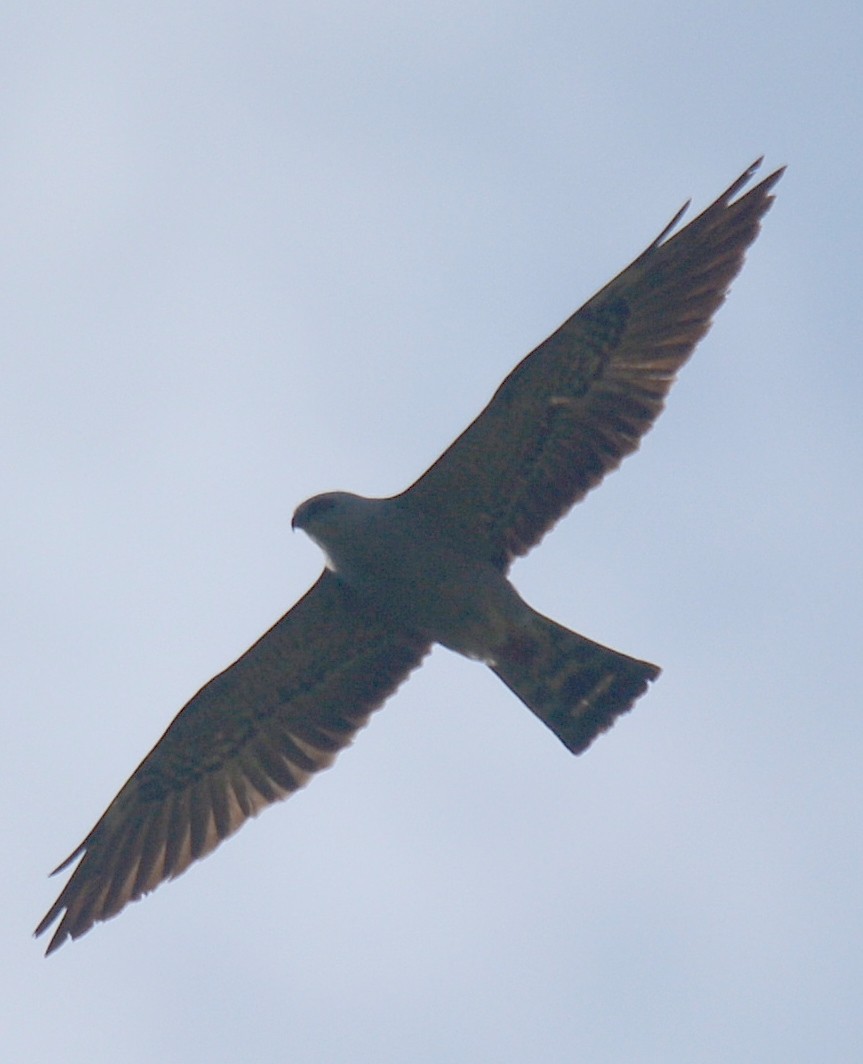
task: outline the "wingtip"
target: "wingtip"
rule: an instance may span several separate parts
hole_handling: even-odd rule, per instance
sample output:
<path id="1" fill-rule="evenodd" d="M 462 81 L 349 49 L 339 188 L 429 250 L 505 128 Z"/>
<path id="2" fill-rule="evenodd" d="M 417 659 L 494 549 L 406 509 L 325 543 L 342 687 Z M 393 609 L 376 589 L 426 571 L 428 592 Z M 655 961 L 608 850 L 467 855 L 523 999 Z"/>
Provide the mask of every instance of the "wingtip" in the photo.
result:
<path id="1" fill-rule="evenodd" d="M 50 956 L 62 946 L 69 936 L 66 934 L 61 934 L 59 929 L 50 940 L 45 950 L 44 955 L 46 958 Z"/>
<path id="2" fill-rule="evenodd" d="M 766 177 L 761 183 L 768 190 L 772 189 L 784 174 L 787 168 L 787 164 L 783 164 Z"/>
<path id="3" fill-rule="evenodd" d="M 765 156 L 761 155 L 750 165 L 743 176 L 747 181 L 753 177 L 758 170 L 762 167 Z M 784 164 L 776 170 L 770 173 L 764 180 L 773 182 L 779 178 L 784 172 L 787 164 Z"/>
<path id="4" fill-rule="evenodd" d="M 49 873 L 49 877 L 52 877 L 68 868 L 76 859 L 82 855 L 86 847 L 86 839 L 65 859 L 55 868 Z"/>
<path id="5" fill-rule="evenodd" d="M 726 203 L 730 202 L 743 187 L 747 185 L 763 164 L 764 156 L 762 155 L 751 164 L 729 188 L 720 199 Z M 764 193 L 768 193 L 784 174 L 786 166 L 782 165 L 767 176 L 749 191 L 747 195 L 758 190 Z"/>
<path id="6" fill-rule="evenodd" d="M 763 154 L 743 171 L 718 199 L 717 202 L 724 205 L 729 204 L 734 198 L 751 180 L 760 168 L 763 162 Z"/>
<path id="7" fill-rule="evenodd" d="M 657 248 L 676 227 L 691 205 L 692 199 L 690 198 L 685 202 L 655 239 L 649 250 Z"/>
<path id="8" fill-rule="evenodd" d="M 33 933 L 33 938 L 38 938 L 46 932 L 60 914 L 60 911 L 55 905 L 40 922 Z M 56 929 L 47 946 L 44 956 L 48 956 L 59 948 L 66 940 L 69 936 L 67 931 L 65 931 L 62 925 Z"/>
<path id="9" fill-rule="evenodd" d="M 763 164 L 764 156 L 760 156 L 742 172 L 723 193 L 693 221 L 697 221 L 712 212 L 726 208 L 750 196 L 754 195 L 762 197 L 766 210 L 775 198 L 769 194 L 785 172 L 786 166 L 781 166 L 771 173 L 737 200 L 737 196 L 751 180 Z M 653 251 L 670 239 L 674 239 L 678 234 L 673 232 L 692 202 L 690 198 L 681 208 L 646 250 L 645 254 Z"/>

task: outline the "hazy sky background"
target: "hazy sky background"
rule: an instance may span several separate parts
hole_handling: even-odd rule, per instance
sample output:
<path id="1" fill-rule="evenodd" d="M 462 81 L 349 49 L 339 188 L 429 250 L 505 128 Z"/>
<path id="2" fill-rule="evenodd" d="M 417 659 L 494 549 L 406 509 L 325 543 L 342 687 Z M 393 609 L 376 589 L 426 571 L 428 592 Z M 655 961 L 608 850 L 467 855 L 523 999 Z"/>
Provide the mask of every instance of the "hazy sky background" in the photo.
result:
<path id="1" fill-rule="evenodd" d="M 171 1062 L 582 1062 L 586 1064 L 859 1061 L 863 1040 L 861 566 L 861 146 L 863 11 L 859 3 L 363 3 L 6 4 L 0 17 L 3 384 L 0 393 L 4 765 L 0 1025 L 5 1060 L 97 1064 Z M 388 495 L 409 483 L 475 415 L 513 364 L 649 243 L 688 196 L 702 209 L 758 155 L 790 167 L 743 273 L 643 447 L 513 572 L 532 605 L 591 637 L 664 666 L 663 676 L 632 713 L 577 760 L 486 670 L 439 649 L 331 769 L 182 877 L 46 961 L 30 932 L 63 885 L 45 874 L 78 843 L 181 705 L 288 608 L 319 574 L 321 554 L 288 526 L 296 503 L 323 489 Z"/>

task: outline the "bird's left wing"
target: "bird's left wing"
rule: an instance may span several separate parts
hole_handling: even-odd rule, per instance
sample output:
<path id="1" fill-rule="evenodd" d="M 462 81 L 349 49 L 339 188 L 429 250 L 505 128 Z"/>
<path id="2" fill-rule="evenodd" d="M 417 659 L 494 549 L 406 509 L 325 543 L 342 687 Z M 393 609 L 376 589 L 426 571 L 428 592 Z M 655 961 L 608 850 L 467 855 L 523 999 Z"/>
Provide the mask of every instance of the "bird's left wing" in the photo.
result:
<path id="1" fill-rule="evenodd" d="M 318 771 L 326 767 L 427 652 L 428 645 L 419 637 L 383 624 L 327 570 L 309 592 L 234 664 L 211 680 L 183 708 L 83 842 L 56 871 L 81 858 L 63 891 L 36 930 L 38 936 L 63 914 L 47 952 L 84 933 L 207 854 L 265 806 L 292 793 Z"/>
<path id="2" fill-rule="evenodd" d="M 758 234 L 760 221 L 772 202 L 771 190 L 783 172 L 778 170 L 742 196 L 737 195 L 756 171 L 756 162 L 709 207 L 679 233 L 669 236 L 682 211 L 641 255 L 510 372 L 486 408 L 402 498 L 430 515 L 470 552 L 505 570 L 514 557 L 522 555 L 578 500 L 635 449 L 660 412 L 674 377 L 706 330 L 742 264 L 745 251 Z"/>

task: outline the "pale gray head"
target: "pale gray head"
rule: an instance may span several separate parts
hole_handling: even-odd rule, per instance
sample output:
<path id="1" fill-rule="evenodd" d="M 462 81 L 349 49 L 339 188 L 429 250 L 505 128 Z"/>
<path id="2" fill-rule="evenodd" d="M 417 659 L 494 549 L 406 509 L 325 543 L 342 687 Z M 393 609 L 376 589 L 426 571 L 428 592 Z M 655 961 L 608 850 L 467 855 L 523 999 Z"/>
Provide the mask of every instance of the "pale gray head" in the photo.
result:
<path id="1" fill-rule="evenodd" d="M 363 508 L 362 504 L 370 501 L 359 496 L 345 492 L 331 492 L 317 495 L 301 503 L 294 512 L 291 523 L 292 529 L 300 529 L 306 532 L 314 540 L 318 531 L 326 536 L 327 531 L 339 529 Z"/>
<path id="2" fill-rule="evenodd" d="M 331 492 L 312 497 L 298 506 L 290 523 L 293 529 L 301 529 L 325 552 L 329 568 L 342 573 L 353 568 L 352 557 L 358 545 L 365 540 L 370 531 L 370 522 L 380 507 L 382 500 L 371 499 L 345 492 Z"/>
<path id="3" fill-rule="evenodd" d="M 333 492 L 314 496 L 298 505 L 292 517 L 291 526 L 293 530 L 300 529 L 307 532 L 319 521 L 326 520 L 327 513 L 338 509 L 338 499 L 341 494 Z"/>

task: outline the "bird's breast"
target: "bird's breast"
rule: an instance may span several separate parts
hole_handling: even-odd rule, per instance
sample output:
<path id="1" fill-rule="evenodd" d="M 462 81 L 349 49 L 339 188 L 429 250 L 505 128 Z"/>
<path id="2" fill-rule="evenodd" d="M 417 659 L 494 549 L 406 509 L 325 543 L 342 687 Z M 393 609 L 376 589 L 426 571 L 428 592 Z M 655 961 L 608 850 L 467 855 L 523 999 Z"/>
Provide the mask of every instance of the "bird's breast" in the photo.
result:
<path id="1" fill-rule="evenodd" d="M 489 563 L 471 558 L 441 531 L 408 509 L 382 505 L 379 512 L 362 514 L 364 519 L 341 531 L 337 542 L 320 543 L 335 574 L 395 624 L 418 631 L 430 639 L 469 656 L 484 659 L 516 596 L 507 579 Z"/>

